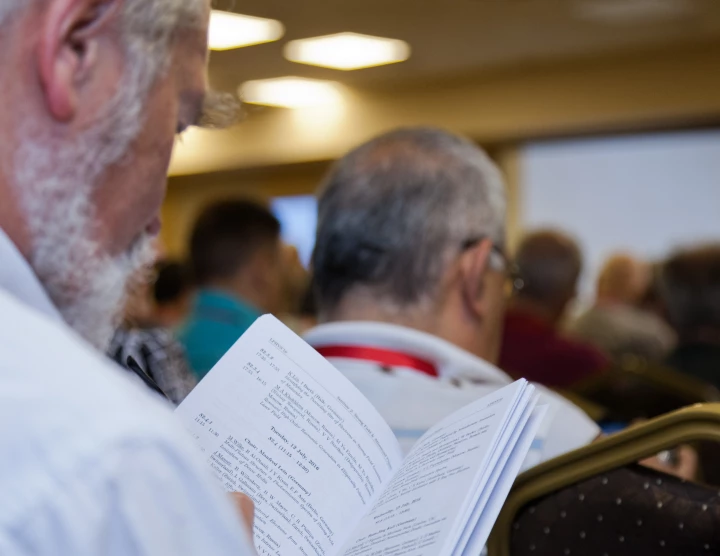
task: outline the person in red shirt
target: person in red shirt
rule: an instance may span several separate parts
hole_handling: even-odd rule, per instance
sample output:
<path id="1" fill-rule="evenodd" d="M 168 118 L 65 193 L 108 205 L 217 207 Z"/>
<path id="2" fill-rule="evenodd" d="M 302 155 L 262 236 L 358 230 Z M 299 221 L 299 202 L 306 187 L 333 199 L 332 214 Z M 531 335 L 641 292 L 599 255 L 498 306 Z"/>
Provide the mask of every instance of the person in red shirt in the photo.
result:
<path id="1" fill-rule="evenodd" d="M 582 268 L 582 257 L 577 244 L 569 237 L 557 231 L 544 230 L 528 235 L 521 244 L 516 255 L 517 276 L 513 284 L 513 295 L 505 320 L 505 326 L 499 366 L 514 378 L 522 377 L 551 387 L 566 388 L 589 376 L 603 371 L 609 364 L 608 358 L 593 346 L 561 336 L 560 326 L 569 303 L 575 297 L 577 284 Z"/>

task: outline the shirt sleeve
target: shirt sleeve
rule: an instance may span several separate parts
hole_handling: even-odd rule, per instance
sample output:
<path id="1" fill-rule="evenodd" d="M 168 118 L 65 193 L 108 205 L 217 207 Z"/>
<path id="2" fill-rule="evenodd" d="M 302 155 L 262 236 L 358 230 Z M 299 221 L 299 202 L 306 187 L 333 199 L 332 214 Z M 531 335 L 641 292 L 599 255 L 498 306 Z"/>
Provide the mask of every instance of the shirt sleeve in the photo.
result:
<path id="1" fill-rule="evenodd" d="M 254 551 L 242 524 L 229 499 L 210 475 L 195 467 L 196 458 L 183 457 L 171 448 L 147 443 L 131 443 L 97 458 L 89 458 L 75 468 L 59 474 L 44 493 L 38 497 L 33 509 L 9 527 L 0 527 L 0 555 L 9 556 L 36 554 L 50 554 L 80 556 L 182 556 L 186 555 L 251 556 Z"/>

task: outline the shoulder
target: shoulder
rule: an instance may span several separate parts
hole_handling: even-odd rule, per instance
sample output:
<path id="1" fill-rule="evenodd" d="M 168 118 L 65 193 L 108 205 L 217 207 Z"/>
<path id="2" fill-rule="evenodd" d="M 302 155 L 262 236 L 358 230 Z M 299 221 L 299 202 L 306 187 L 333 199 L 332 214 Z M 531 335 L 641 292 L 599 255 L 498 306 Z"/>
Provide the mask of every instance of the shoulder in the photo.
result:
<path id="1" fill-rule="evenodd" d="M 555 341 L 548 345 L 548 349 L 547 353 L 550 358 L 556 359 L 558 364 L 573 366 L 579 371 L 593 370 L 603 368 L 609 364 L 608 358 L 598 349 L 592 345 L 572 338 L 558 336 Z"/>
<path id="2" fill-rule="evenodd" d="M 136 553 L 186 555 L 206 554 L 242 556 L 254 554 L 250 543 L 229 500 L 207 474 L 197 473 L 190 457 L 181 457 L 175 446 L 158 441 L 127 439 L 103 447 L 102 457 L 91 454 L 87 457 L 77 459 L 65 469 L 52 469 L 46 473 L 37 475 L 29 493 L 25 481 L 22 501 L 11 492 L 3 491 L 4 500 L 0 515 L 0 551 L 4 554 L 55 554 L 59 548 L 64 553 L 79 555 L 102 554 L 106 556 L 123 556 Z"/>
<path id="3" fill-rule="evenodd" d="M 70 479 L 83 466 L 96 470 L 105 470 L 111 454 L 122 454 L 131 447 L 142 447 L 144 452 L 157 451 L 159 464 L 164 461 L 191 462 L 188 469 L 201 467 L 195 462 L 191 441 L 177 424 L 169 407 L 111 362 L 96 352 L 64 326 L 43 317 L 0 292 L 0 422 L 13 424 L 0 434 L 0 454 L 13 454 L 12 466 L 6 458 L 0 459 L 0 490 L 3 494 L 0 517 L 10 515 L 46 496 L 52 482 Z"/>
<path id="4" fill-rule="evenodd" d="M 129 415 L 118 416 L 119 409 L 155 416 L 161 421 L 168 420 L 171 415 L 168 409 L 107 357 L 90 346 L 63 323 L 49 319 L 0 292 L 0 386 L 0 408 L 12 405 L 28 413 L 30 408 L 41 409 L 40 403 L 46 404 L 45 414 L 67 408 L 73 416 L 94 413 L 115 416 L 112 422 L 123 423 L 125 427 L 132 427 L 139 420 Z M 8 392 L 9 386 L 21 395 L 11 396 Z"/>
<path id="5" fill-rule="evenodd" d="M 605 327 L 612 318 L 606 311 L 599 307 L 591 307 L 569 322 L 567 329 L 573 332 L 578 331 L 582 332 L 587 331 L 592 332 L 596 329 Z"/>

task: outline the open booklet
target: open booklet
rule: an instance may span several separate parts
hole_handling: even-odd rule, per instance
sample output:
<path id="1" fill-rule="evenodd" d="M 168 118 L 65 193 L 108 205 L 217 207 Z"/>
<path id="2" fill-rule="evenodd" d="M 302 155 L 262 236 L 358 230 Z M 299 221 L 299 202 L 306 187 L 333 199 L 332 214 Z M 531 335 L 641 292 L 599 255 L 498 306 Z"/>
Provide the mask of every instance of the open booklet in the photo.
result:
<path id="1" fill-rule="evenodd" d="M 259 554 L 276 556 L 447 555 L 479 554 L 538 429 L 544 410 L 535 408 L 534 388 L 522 379 L 474 402 L 439 422 L 419 440 L 405 459 L 391 430 L 367 399 L 325 359 L 276 319 L 267 315 L 256 322 L 175 411 L 197 442 L 214 473 L 228 491 L 245 492 L 256 504 L 255 541 Z"/>

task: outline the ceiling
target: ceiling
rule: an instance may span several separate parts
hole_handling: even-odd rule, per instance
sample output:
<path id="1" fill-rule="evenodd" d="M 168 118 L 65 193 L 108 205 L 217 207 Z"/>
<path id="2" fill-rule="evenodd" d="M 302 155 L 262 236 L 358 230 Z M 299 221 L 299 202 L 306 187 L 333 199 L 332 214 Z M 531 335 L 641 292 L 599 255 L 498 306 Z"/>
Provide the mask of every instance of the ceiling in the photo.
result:
<path id="1" fill-rule="evenodd" d="M 211 54 L 211 81 L 215 88 L 232 91 L 245 80 L 292 75 L 336 80 L 358 88 L 395 87 L 402 84 L 437 80 L 451 76 L 475 75 L 491 68 L 669 47 L 692 43 L 720 40 L 720 0 L 215 0 L 214 7 L 240 13 L 278 19 L 286 25 L 286 36 L 278 42 Z M 282 57 L 282 46 L 289 40 L 329 34 L 348 31 L 402 39 L 410 43 L 413 53 L 409 61 L 400 64 L 349 72 L 343 72 L 292 63 Z M 582 13 L 608 7 L 613 8 L 633 6 L 630 15 L 617 19 L 612 17 L 613 9 L 607 18 L 592 18 Z"/>

